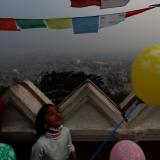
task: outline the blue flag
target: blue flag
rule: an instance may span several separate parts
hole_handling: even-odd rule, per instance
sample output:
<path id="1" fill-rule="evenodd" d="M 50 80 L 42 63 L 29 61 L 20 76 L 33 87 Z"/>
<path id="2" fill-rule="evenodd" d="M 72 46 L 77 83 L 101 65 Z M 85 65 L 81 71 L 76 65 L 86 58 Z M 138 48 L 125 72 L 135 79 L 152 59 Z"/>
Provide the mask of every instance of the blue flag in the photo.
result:
<path id="1" fill-rule="evenodd" d="M 92 16 L 88 17 L 82 17 L 72 18 L 73 30 L 75 34 L 86 33 L 96 33 L 98 32 L 99 24 L 99 16 Z"/>

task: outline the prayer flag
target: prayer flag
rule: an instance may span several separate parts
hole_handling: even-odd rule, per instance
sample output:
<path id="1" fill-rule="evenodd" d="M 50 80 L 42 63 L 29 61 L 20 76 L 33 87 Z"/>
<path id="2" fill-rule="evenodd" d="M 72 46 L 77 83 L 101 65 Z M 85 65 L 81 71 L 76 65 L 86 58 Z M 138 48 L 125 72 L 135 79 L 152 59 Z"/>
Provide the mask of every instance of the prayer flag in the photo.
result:
<path id="1" fill-rule="evenodd" d="M 126 5 L 129 1 L 130 0 L 71 0 L 71 7 L 75 7 L 79 8 L 84 7 L 91 6 L 93 5 L 100 6 L 101 9 L 110 8 L 121 7 Z"/>
<path id="2" fill-rule="evenodd" d="M 125 20 L 125 18 L 126 18 L 142 13 L 155 7 L 149 7 L 147 8 L 136 10 L 131 11 L 127 12 L 118 13 L 112 14 L 100 15 L 100 21 L 99 28 L 102 28 L 114 25 L 119 23 Z"/>
<path id="3" fill-rule="evenodd" d="M 101 28 L 111 26 L 119 23 L 123 21 L 124 21 L 125 17 L 125 13 L 114 13 L 116 14 L 111 14 L 101 15 L 100 17 L 100 21 L 99 28 Z"/>
<path id="4" fill-rule="evenodd" d="M 38 28 L 46 28 L 46 27 L 42 19 L 16 19 L 16 22 L 19 27 L 23 29 Z"/>
<path id="5" fill-rule="evenodd" d="M 128 4 L 129 0 L 101 0 L 101 8 L 100 6 L 101 9 L 110 8 L 121 7 L 127 5 L 127 2 Z"/>
<path id="6" fill-rule="evenodd" d="M 160 7 L 160 4 L 153 4 L 155 5 L 150 5 L 150 7 Z"/>
<path id="7" fill-rule="evenodd" d="M 0 18 L 0 30 L 3 31 L 1 30 L 10 31 L 20 31 L 17 27 L 15 19 L 11 18 Z"/>
<path id="8" fill-rule="evenodd" d="M 89 17 L 82 17 L 72 18 L 73 28 L 73 30 L 75 34 L 84 33 L 94 33 L 98 32 L 99 24 L 99 16 L 91 16 Z"/>
<path id="9" fill-rule="evenodd" d="M 125 16 L 126 18 L 132 16 L 136 15 L 151 9 L 156 8 L 154 7 L 147 7 L 149 8 L 145 8 L 137 10 L 130 11 L 126 12 Z"/>
<path id="10" fill-rule="evenodd" d="M 77 7 L 78 8 L 90 6 L 94 5 L 99 6 L 101 5 L 101 0 L 71 0 L 71 7 Z"/>
<path id="11" fill-rule="evenodd" d="M 68 29 L 72 28 L 72 19 L 70 18 L 55 18 L 51 19 L 44 19 L 44 23 L 46 24 L 47 28 L 52 29 Z"/>

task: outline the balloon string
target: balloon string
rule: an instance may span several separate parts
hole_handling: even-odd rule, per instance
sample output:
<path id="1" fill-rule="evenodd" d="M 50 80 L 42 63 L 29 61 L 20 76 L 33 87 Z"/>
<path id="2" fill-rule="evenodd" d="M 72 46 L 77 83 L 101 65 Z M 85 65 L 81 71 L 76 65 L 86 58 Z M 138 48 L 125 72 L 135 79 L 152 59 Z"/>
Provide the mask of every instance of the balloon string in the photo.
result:
<path id="1" fill-rule="evenodd" d="M 104 146 L 105 145 L 112 139 L 115 133 L 118 129 L 118 128 L 122 127 L 121 126 L 131 114 L 134 110 L 136 107 L 137 106 L 133 107 L 130 111 L 127 111 L 127 113 L 125 113 L 124 117 L 126 118 L 124 118 L 117 124 L 116 125 L 106 138 L 105 138 L 96 151 L 93 155 L 90 160 L 94 160 L 98 154 Z"/>

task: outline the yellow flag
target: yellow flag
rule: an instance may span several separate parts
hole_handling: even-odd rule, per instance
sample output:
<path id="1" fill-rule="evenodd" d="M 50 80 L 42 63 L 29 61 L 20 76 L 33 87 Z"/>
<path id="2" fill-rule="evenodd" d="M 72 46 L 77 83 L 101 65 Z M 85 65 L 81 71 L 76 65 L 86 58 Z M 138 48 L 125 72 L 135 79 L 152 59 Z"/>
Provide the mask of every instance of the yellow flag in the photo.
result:
<path id="1" fill-rule="evenodd" d="M 54 18 L 52 19 L 44 19 L 44 23 L 46 24 L 47 28 L 52 29 L 68 29 L 72 28 L 72 18 Z"/>

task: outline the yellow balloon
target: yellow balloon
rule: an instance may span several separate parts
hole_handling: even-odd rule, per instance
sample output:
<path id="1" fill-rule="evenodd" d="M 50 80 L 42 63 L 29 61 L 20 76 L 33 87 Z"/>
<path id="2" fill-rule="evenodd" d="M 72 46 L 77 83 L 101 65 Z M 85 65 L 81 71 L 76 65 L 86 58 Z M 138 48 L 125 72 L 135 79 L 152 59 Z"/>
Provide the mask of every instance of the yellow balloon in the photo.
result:
<path id="1" fill-rule="evenodd" d="M 145 49 L 142 53 L 138 55 L 134 62 L 132 66 L 131 74 L 131 78 L 132 88 L 136 95 L 138 97 L 144 102 L 147 104 L 156 106 L 160 106 L 160 44 L 158 44 L 146 49 Z"/>

